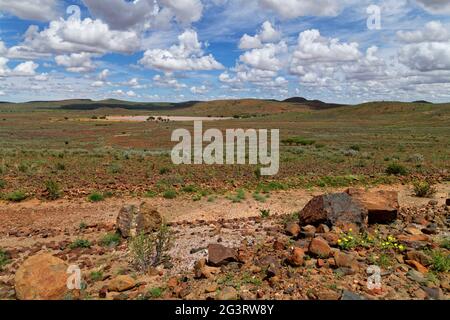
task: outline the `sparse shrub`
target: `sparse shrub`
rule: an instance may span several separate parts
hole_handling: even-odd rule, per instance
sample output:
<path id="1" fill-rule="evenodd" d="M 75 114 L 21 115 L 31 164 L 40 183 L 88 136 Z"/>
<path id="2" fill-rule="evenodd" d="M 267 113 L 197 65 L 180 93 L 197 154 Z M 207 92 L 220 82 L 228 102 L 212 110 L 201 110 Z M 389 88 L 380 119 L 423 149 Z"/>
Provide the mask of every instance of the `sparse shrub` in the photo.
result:
<path id="1" fill-rule="evenodd" d="M 175 190 L 172 189 L 164 191 L 163 196 L 166 199 L 175 199 L 177 196 L 177 192 Z"/>
<path id="2" fill-rule="evenodd" d="M 343 155 L 350 157 L 353 157 L 358 155 L 358 151 L 353 149 L 350 149 L 342 151 Z"/>
<path id="3" fill-rule="evenodd" d="M 109 167 L 109 172 L 112 174 L 117 174 L 122 172 L 122 167 L 121 165 L 116 163 L 112 163 Z"/>
<path id="4" fill-rule="evenodd" d="M 283 144 L 292 145 L 300 145 L 305 146 L 314 145 L 316 141 L 307 139 L 300 137 L 291 137 L 283 140 L 282 141 Z"/>
<path id="5" fill-rule="evenodd" d="M 91 246 L 91 242 L 89 240 L 83 239 L 77 239 L 69 245 L 70 250 L 71 249 L 82 248 L 90 248 Z"/>
<path id="6" fill-rule="evenodd" d="M 90 276 L 91 280 L 95 282 L 103 280 L 104 276 L 103 277 L 103 272 L 101 271 L 94 271 L 90 273 Z"/>
<path id="7" fill-rule="evenodd" d="M 237 203 L 240 202 L 246 198 L 245 191 L 242 189 L 238 189 L 235 195 L 232 195 L 227 198 L 233 202 L 233 203 Z"/>
<path id="8" fill-rule="evenodd" d="M 259 193 L 255 192 L 253 195 L 253 197 L 256 201 L 261 202 L 265 202 L 267 198 L 263 195 L 262 195 Z"/>
<path id="9" fill-rule="evenodd" d="M 444 253 L 438 250 L 435 250 L 431 252 L 432 263 L 431 268 L 433 271 L 440 272 L 449 272 L 450 270 L 450 255 Z"/>
<path id="10" fill-rule="evenodd" d="M 192 199 L 194 202 L 199 201 L 202 199 L 202 195 L 200 194 L 195 194 L 197 195 L 193 195 Z"/>
<path id="11" fill-rule="evenodd" d="M 103 194 L 97 192 L 93 192 L 95 193 L 91 193 L 88 197 L 88 200 L 92 202 L 99 202 L 104 200 L 105 198 Z"/>
<path id="12" fill-rule="evenodd" d="M 160 168 L 159 172 L 161 176 L 162 175 L 163 175 L 170 172 L 170 169 L 166 167 L 162 167 L 164 168 Z"/>
<path id="13" fill-rule="evenodd" d="M 359 145 L 351 145 L 349 149 L 356 151 L 360 151 L 361 149 Z"/>
<path id="14" fill-rule="evenodd" d="M 446 238 L 442 240 L 440 244 L 440 247 L 450 250 L 450 238 Z"/>
<path id="15" fill-rule="evenodd" d="M 6 182 L 4 180 L 0 179 L 0 189 L 1 189 L 5 188 L 6 184 Z"/>
<path id="16" fill-rule="evenodd" d="M 424 160 L 424 156 L 420 154 L 412 154 L 414 155 L 410 155 L 407 159 L 407 162 L 418 163 L 422 163 Z"/>
<path id="17" fill-rule="evenodd" d="M 46 187 L 45 191 L 49 200 L 55 200 L 59 198 L 60 198 L 61 194 L 60 188 L 58 184 L 54 181 L 52 180 L 50 180 L 46 182 Z"/>
<path id="18" fill-rule="evenodd" d="M 102 245 L 108 247 L 114 247 L 120 244 L 121 240 L 121 237 L 119 233 L 108 233 L 102 237 L 101 242 Z"/>
<path id="19" fill-rule="evenodd" d="M 184 186 L 182 189 L 182 191 L 188 193 L 192 193 L 197 191 L 197 188 L 193 185 L 187 185 L 189 186 Z"/>
<path id="20" fill-rule="evenodd" d="M 133 266 L 140 272 L 146 272 L 149 267 L 155 267 L 162 263 L 167 258 L 166 253 L 170 247 L 171 241 L 171 233 L 169 227 L 165 225 L 161 225 L 160 229 L 156 233 L 147 235 L 144 232 L 132 238 L 129 244 L 129 250 Z"/>
<path id="21" fill-rule="evenodd" d="M 9 254 L 7 252 L 2 249 L 0 249 L 0 271 L 2 271 L 4 266 L 8 264 L 10 261 Z"/>
<path id="22" fill-rule="evenodd" d="M 262 218 L 266 218 L 270 217 L 270 210 L 265 209 L 261 209 L 263 210 L 260 210 L 260 214 Z"/>
<path id="23" fill-rule="evenodd" d="M 65 164 L 60 162 L 56 164 L 56 170 L 60 171 L 64 171 L 66 168 Z"/>
<path id="24" fill-rule="evenodd" d="M 391 175 L 406 175 L 407 173 L 407 169 L 402 165 L 396 162 L 394 162 L 390 164 L 389 165 L 386 169 L 386 174 Z"/>
<path id="25" fill-rule="evenodd" d="M 414 181 L 413 184 L 414 192 L 415 196 L 420 197 L 429 197 L 436 193 L 436 188 L 432 186 L 429 182 L 425 181 Z"/>
<path id="26" fill-rule="evenodd" d="M 84 222 L 80 222 L 79 226 L 79 230 L 81 231 L 86 229 L 87 228 L 87 224 Z"/>
<path id="27" fill-rule="evenodd" d="M 159 287 L 154 287 L 156 288 L 151 288 L 148 292 L 150 298 L 155 299 L 159 298 L 163 295 L 164 291 L 164 289 Z"/>
<path id="28" fill-rule="evenodd" d="M 5 196 L 5 198 L 7 201 L 16 202 L 20 202 L 24 200 L 28 197 L 26 193 L 22 191 L 18 190 L 10 193 Z"/>
<path id="29" fill-rule="evenodd" d="M 159 194 L 155 191 L 150 190 L 148 191 L 144 194 L 144 197 L 151 198 L 153 198 L 157 196 Z"/>

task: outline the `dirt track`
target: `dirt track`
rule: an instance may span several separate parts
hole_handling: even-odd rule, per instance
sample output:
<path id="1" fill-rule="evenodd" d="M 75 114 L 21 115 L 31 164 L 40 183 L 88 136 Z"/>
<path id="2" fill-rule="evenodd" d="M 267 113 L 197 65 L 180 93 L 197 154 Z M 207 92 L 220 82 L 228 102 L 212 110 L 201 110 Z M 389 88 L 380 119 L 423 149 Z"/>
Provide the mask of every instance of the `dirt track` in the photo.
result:
<path id="1" fill-rule="evenodd" d="M 294 190 L 272 193 L 265 203 L 255 201 L 249 193 L 246 200 L 239 203 L 233 203 L 224 197 L 219 197 L 213 202 L 208 202 L 206 198 L 195 202 L 188 198 L 181 197 L 174 200 L 170 200 L 159 198 L 150 199 L 146 198 L 134 198 L 108 199 L 102 202 L 90 203 L 84 199 L 76 200 L 60 200 L 52 202 L 42 202 L 38 200 L 33 200 L 17 204 L 9 203 L 0 203 L 0 234 L 6 234 L 11 230 L 39 230 L 43 229 L 60 230 L 75 228 L 82 222 L 89 224 L 107 223 L 105 224 L 113 224 L 120 209 L 125 204 L 138 204 L 145 201 L 157 207 L 167 222 L 173 222 L 203 220 L 207 221 L 255 216 L 259 216 L 262 209 L 270 209 L 271 215 L 289 214 L 300 210 L 313 196 L 327 192 L 338 191 L 344 189 L 310 191 L 302 190 Z M 374 189 L 399 190 L 399 201 L 401 206 L 416 206 L 428 203 L 430 199 L 413 197 L 411 187 L 399 185 L 400 186 L 381 186 Z M 433 198 L 440 204 L 443 204 L 450 193 L 450 183 L 436 185 L 438 191 Z"/>

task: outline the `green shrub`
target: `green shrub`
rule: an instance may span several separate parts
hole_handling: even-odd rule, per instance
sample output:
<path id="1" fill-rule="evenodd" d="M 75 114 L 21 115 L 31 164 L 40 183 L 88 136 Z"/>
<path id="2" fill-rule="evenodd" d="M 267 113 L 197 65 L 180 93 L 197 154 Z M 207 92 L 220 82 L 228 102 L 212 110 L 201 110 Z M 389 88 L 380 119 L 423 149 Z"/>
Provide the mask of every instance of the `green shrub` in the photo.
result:
<path id="1" fill-rule="evenodd" d="M 56 166 L 56 170 L 60 171 L 64 171 L 66 168 L 65 164 L 63 163 L 57 163 Z"/>
<path id="2" fill-rule="evenodd" d="M 122 172 L 122 167 L 121 165 L 116 163 L 112 163 L 109 167 L 109 172 L 112 174 L 117 174 Z"/>
<path id="3" fill-rule="evenodd" d="M 260 209 L 260 214 L 262 218 L 266 218 L 270 217 L 270 210 L 262 209 L 261 211 Z"/>
<path id="4" fill-rule="evenodd" d="M 121 235 L 118 233 L 108 233 L 102 237 L 101 242 L 102 245 L 108 247 L 114 247 L 120 244 L 121 240 Z"/>
<path id="5" fill-rule="evenodd" d="M 232 201 L 234 203 L 238 203 L 240 202 L 246 198 L 245 191 L 242 189 L 238 189 L 235 195 L 228 196 L 228 199 Z"/>
<path id="6" fill-rule="evenodd" d="M 396 162 L 392 162 L 394 163 L 389 164 L 387 168 L 386 169 L 386 174 L 391 175 L 407 175 L 408 171 L 407 170 L 404 166 Z"/>
<path id="7" fill-rule="evenodd" d="M 86 229 L 87 228 L 87 224 L 84 222 L 80 222 L 79 226 L 79 230 L 81 230 L 81 231 Z"/>
<path id="8" fill-rule="evenodd" d="M 88 200 L 92 202 L 99 202 L 104 200 L 105 198 L 103 194 L 97 192 L 93 192 L 95 193 L 91 193 L 88 197 Z"/>
<path id="9" fill-rule="evenodd" d="M 146 273 L 150 267 L 155 267 L 157 266 L 167 259 L 166 254 L 170 247 L 171 241 L 171 233 L 169 227 L 165 225 L 161 225 L 160 229 L 155 234 L 149 234 L 141 233 L 130 240 L 129 245 L 129 251 L 133 267 L 140 272 Z"/>
<path id="10" fill-rule="evenodd" d="M 253 195 L 253 197 L 256 201 L 261 202 L 265 202 L 267 198 L 263 195 L 262 195 L 259 193 L 255 192 Z"/>
<path id="11" fill-rule="evenodd" d="M 103 272 L 101 271 L 94 271 L 90 273 L 90 276 L 91 280 L 95 281 L 95 282 L 103 280 L 104 276 L 103 277 Z"/>
<path id="12" fill-rule="evenodd" d="M 153 198 L 157 196 L 159 194 L 155 191 L 150 190 L 148 191 L 144 194 L 144 197 L 151 198 Z"/>
<path id="13" fill-rule="evenodd" d="M 4 180 L 0 179 L 0 189 L 1 189 L 5 188 L 6 184 L 6 182 Z"/>
<path id="14" fill-rule="evenodd" d="M 54 181 L 52 180 L 50 180 L 46 182 L 46 187 L 45 191 L 49 200 L 55 200 L 59 198 L 60 198 L 61 194 L 60 188 L 58 184 Z"/>
<path id="15" fill-rule="evenodd" d="M 429 182 L 425 181 L 415 181 L 413 182 L 414 194 L 418 197 L 429 197 L 436 193 L 436 188 L 433 187 Z"/>
<path id="16" fill-rule="evenodd" d="M 440 272 L 449 272 L 450 270 L 450 255 L 444 253 L 438 250 L 435 250 L 431 252 L 432 262 L 431 268 L 433 271 Z"/>
<path id="17" fill-rule="evenodd" d="M 28 197 L 26 193 L 22 191 L 18 190 L 10 193 L 5 196 L 5 198 L 7 201 L 16 202 L 20 202 L 24 200 Z"/>
<path id="18" fill-rule="evenodd" d="M 197 188 L 193 185 L 187 185 L 189 186 L 184 186 L 182 189 L 182 191 L 188 193 L 192 193 L 197 191 Z"/>
<path id="19" fill-rule="evenodd" d="M 0 271 L 2 271 L 4 266 L 8 264 L 10 261 L 9 254 L 7 252 L 2 249 L 0 249 Z"/>
<path id="20" fill-rule="evenodd" d="M 163 194 L 163 197 L 166 199 L 175 199 L 177 196 L 177 192 L 175 190 L 171 189 L 170 190 L 166 190 Z"/>
<path id="21" fill-rule="evenodd" d="M 163 295 L 164 291 L 164 289 L 159 287 L 154 287 L 156 288 L 152 288 L 148 291 L 150 298 L 156 299 L 161 297 Z"/>
<path id="22" fill-rule="evenodd" d="M 83 239 L 77 239 L 69 245 L 70 250 L 71 249 L 82 248 L 90 248 L 91 246 L 91 242 L 89 240 Z"/>
<path id="23" fill-rule="evenodd" d="M 170 169 L 166 167 L 162 167 L 164 168 L 160 168 L 159 172 L 161 176 L 162 175 L 163 175 L 170 172 Z"/>

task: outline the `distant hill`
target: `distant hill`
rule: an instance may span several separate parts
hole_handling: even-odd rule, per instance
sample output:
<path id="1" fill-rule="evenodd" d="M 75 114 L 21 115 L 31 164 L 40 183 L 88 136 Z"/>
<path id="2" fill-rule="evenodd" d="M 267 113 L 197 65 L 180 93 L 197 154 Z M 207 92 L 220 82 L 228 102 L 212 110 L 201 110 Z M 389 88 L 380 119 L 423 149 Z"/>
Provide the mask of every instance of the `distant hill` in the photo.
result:
<path id="1" fill-rule="evenodd" d="M 321 110 L 322 109 L 327 109 L 341 107 L 346 105 L 340 104 L 328 103 L 318 100 L 309 100 L 302 97 L 292 97 L 282 101 L 284 102 L 295 103 L 306 105 L 312 107 L 312 108 Z"/>

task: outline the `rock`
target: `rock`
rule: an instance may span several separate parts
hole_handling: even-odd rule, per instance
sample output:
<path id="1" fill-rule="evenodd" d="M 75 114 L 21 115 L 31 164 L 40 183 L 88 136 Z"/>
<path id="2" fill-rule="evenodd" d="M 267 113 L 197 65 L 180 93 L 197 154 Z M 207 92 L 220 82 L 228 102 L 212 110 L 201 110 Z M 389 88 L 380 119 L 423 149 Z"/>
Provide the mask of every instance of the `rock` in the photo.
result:
<path id="1" fill-rule="evenodd" d="M 291 222 L 286 225 L 285 230 L 286 233 L 291 236 L 296 237 L 298 236 L 301 230 L 300 231 L 300 227 L 297 223 Z"/>
<path id="2" fill-rule="evenodd" d="M 197 279 L 205 278 L 210 279 L 214 278 L 214 274 L 218 274 L 220 271 L 220 269 L 215 267 L 211 267 L 206 265 L 206 260 L 207 259 L 203 258 L 196 262 L 194 266 L 194 277 Z"/>
<path id="3" fill-rule="evenodd" d="M 332 246 L 336 246 L 338 245 L 339 235 L 338 235 L 334 233 L 330 232 L 328 233 L 322 234 L 321 237 L 325 239 L 331 247 Z"/>
<path id="4" fill-rule="evenodd" d="M 405 230 L 404 231 L 411 235 L 421 235 L 423 234 L 422 231 L 416 228 L 412 227 L 407 227 L 403 229 Z"/>
<path id="5" fill-rule="evenodd" d="M 331 249 L 327 242 L 322 238 L 318 237 L 313 239 L 312 240 L 309 246 L 309 252 L 315 255 L 316 256 L 323 258 L 327 258 L 330 254 L 331 253 Z"/>
<path id="6" fill-rule="evenodd" d="M 446 205 L 449 206 L 450 206 L 450 198 L 447 198 L 446 201 Z"/>
<path id="7" fill-rule="evenodd" d="M 220 266 L 227 263 L 232 262 L 238 261 L 238 255 L 236 250 L 231 248 L 228 248 L 222 245 L 218 244 L 210 244 L 208 247 L 208 264 L 212 265 L 213 266 Z"/>
<path id="8" fill-rule="evenodd" d="M 323 289 L 325 290 L 320 290 L 315 294 L 319 300 L 338 300 L 341 298 L 341 294 L 331 289 Z"/>
<path id="9" fill-rule="evenodd" d="M 407 243 L 418 242 L 425 241 L 423 242 L 429 241 L 430 237 L 424 234 L 412 235 L 406 235 L 400 234 L 402 235 L 398 235 L 397 238 L 400 241 L 405 242 Z"/>
<path id="10" fill-rule="evenodd" d="M 327 225 L 323 224 L 321 224 L 317 227 L 316 232 L 319 233 L 327 233 L 331 230 L 330 229 Z"/>
<path id="11" fill-rule="evenodd" d="M 178 279 L 176 277 L 172 277 L 168 280 L 167 285 L 167 287 L 171 289 L 173 289 L 177 287 L 178 285 Z"/>
<path id="12" fill-rule="evenodd" d="M 99 291 L 99 298 L 104 299 L 107 297 L 108 287 L 109 286 L 103 286 Z"/>
<path id="13" fill-rule="evenodd" d="M 205 293 L 212 293 L 217 291 L 218 287 L 216 283 L 212 283 L 208 285 L 205 288 Z"/>
<path id="14" fill-rule="evenodd" d="M 413 250 L 407 252 L 406 256 L 408 260 L 413 260 L 417 261 L 424 266 L 429 266 L 432 262 L 430 257 L 426 255 L 423 251 Z"/>
<path id="15" fill-rule="evenodd" d="M 68 267 L 64 261 L 47 253 L 43 253 L 31 257 L 24 261 L 15 274 L 15 287 L 17 300 L 62 300 L 69 291 L 67 284 L 69 274 L 67 273 Z"/>
<path id="16" fill-rule="evenodd" d="M 121 292 L 132 289 L 136 286 L 136 281 L 131 277 L 127 275 L 120 275 L 115 278 L 109 282 L 108 286 L 108 290 L 111 292 Z"/>
<path id="17" fill-rule="evenodd" d="M 428 271 L 428 269 L 418 262 L 414 260 L 406 260 L 405 263 L 413 267 L 414 269 L 423 274 L 426 274 Z"/>
<path id="18" fill-rule="evenodd" d="M 342 297 L 341 295 L 341 300 L 366 300 L 366 298 L 365 297 L 352 292 L 347 290 L 343 290 Z"/>
<path id="19" fill-rule="evenodd" d="M 342 252 L 337 252 L 334 257 L 336 264 L 337 267 L 345 267 L 355 269 L 357 263 L 356 258 L 355 256 L 351 254 L 347 254 Z"/>
<path id="20" fill-rule="evenodd" d="M 280 275 L 281 271 L 281 265 L 277 258 L 273 256 L 265 256 L 258 260 L 258 264 L 262 269 L 266 269 L 266 274 L 268 278 L 269 278 Z"/>
<path id="21" fill-rule="evenodd" d="M 415 270 L 411 270 L 407 272 L 407 276 L 408 278 L 421 284 L 423 284 L 427 283 L 427 279 L 419 272 Z"/>
<path id="22" fill-rule="evenodd" d="M 432 206 L 434 206 L 438 205 L 438 201 L 434 199 L 431 200 L 427 203 Z"/>
<path id="23" fill-rule="evenodd" d="M 444 296 L 443 292 L 440 288 L 436 287 L 432 288 L 428 287 L 422 287 L 422 289 L 426 292 L 429 299 L 438 300 L 444 300 L 445 297 Z"/>
<path id="24" fill-rule="evenodd" d="M 288 263 L 293 266 L 295 267 L 299 267 L 303 265 L 305 253 L 303 249 L 295 247 L 292 252 L 288 259 Z"/>
<path id="25" fill-rule="evenodd" d="M 397 218 L 399 207 L 398 196 L 398 192 L 394 191 L 387 191 L 383 190 L 377 191 L 367 191 L 360 189 L 349 188 L 346 192 L 355 200 L 367 209 L 368 215 L 368 223 L 371 224 L 377 223 L 379 224 L 386 223 L 390 223 L 396 220 Z"/>
<path id="26" fill-rule="evenodd" d="M 138 209 L 133 205 L 129 205 L 122 207 L 117 218 L 116 223 L 117 229 L 123 237 L 128 238 L 126 237 L 134 236 L 141 233 L 148 233 L 156 231 L 161 227 L 162 222 L 162 218 L 159 212 L 155 208 L 151 207 L 146 203 L 144 201 Z"/>
<path id="27" fill-rule="evenodd" d="M 238 292 L 232 287 L 227 286 L 221 290 L 220 290 L 216 296 L 216 300 L 226 301 L 227 300 L 237 300 L 238 296 Z"/>
<path id="28" fill-rule="evenodd" d="M 437 225 L 434 223 L 430 223 L 432 224 L 429 224 L 426 228 L 422 229 L 422 232 L 425 234 L 429 235 L 438 234 L 438 232 Z"/>
<path id="29" fill-rule="evenodd" d="M 278 240 L 276 240 L 273 245 L 274 250 L 279 251 L 284 250 L 285 248 L 285 244 L 282 242 Z"/>
<path id="30" fill-rule="evenodd" d="M 346 193 L 336 193 L 332 194 L 327 194 L 315 197 L 309 201 L 299 214 L 299 221 L 300 225 L 315 225 L 326 224 L 332 226 L 344 227 L 350 224 L 355 226 L 355 228 L 364 228 L 367 223 L 367 209 L 363 207 L 360 203 L 356 202 L 351 196 Z"/>

